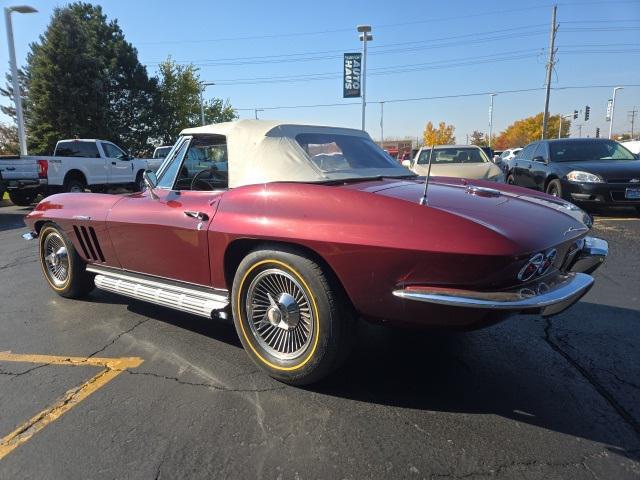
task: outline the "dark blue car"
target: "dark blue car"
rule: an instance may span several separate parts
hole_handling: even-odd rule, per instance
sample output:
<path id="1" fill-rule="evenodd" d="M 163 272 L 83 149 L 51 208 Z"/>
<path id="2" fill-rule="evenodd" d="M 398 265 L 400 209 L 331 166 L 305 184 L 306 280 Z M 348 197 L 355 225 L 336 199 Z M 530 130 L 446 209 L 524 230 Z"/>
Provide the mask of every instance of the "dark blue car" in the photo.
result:
<path id="1" fill-rule="evenodd" d="M 563 198 L 584 207 L 595 206 L 635 206 L 640 212 L 640 159 L 619 143 L 611 140 L 578 138 L 574 139 L 542 140 L 529 144 L 515 157 L 508 162 L 507 183 L 538 190 Z"/>

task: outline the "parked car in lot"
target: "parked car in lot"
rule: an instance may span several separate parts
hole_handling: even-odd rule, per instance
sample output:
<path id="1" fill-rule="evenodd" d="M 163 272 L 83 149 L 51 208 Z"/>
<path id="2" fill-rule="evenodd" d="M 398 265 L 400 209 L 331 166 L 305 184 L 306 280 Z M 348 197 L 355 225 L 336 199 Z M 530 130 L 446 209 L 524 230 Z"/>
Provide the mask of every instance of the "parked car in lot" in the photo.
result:
<path id="1" fill-rule="evenodd" d="M 471 145 L 439 145 L 434 147 L 431 162 L 431 175 L 475 179 L 481 179 L 499 182 L 505 181 L 502 170 L 491 161 L 480 147 Z M 403 165 L 419 175 L 427 175 L 429 160 L 431 153 L 431 147 L 422 147 L 412 161 L 402 161 Z"/>
<path id="2" fill-rule="evenodd" d="M 123 196 L 65 193 L 45 198 L 26 218 L 26 239 L 39 238 L 41 271 L 51 288 L 62 297 L 78 298 L 95 287 L 205 317 L 231 315 L 244 348 L 256 364 L 277 379 L 293 384 L 309 384 L 327 375 L 346 358 L 354 338 L 354 324 L 356 317 L 379 323 L 460 331 L 490 325 L 515 313 L 555 315 L 572 305 L 593 286 L 592 273 L 607 257 L 607 242 L 588 236 L 590 218 L 575 205 L 546 194 L 480 180 L 433 178 L 424 201 L 425 182 L 390 158 L 364 131 L 254 120 L 243 120 L 184 130 L 158 174 L 145 172 L 146 191 Z"/>
<path id="3" fill-rule="evenodd" d="M 504 162 L 509 160 L 515 157 L 518 153 L 522 151 L 522 148 L 514 148 L 512 149 L 508 149 L 503 151 L 500 155 L 502 161 Z"/>
<path id="4" fill-rule="evenodd" d="M 134 158 L 112 142 L 92 139 L 70 139 L 57 142 L 53 156 L 16 156 L 0 158 L 0 170 L 6 180 L 10 198 L 13 203 L 25 206 L 31 204 L 39 194 L 47 195 L 58 192 L 81 192 L 88 188 L 95 191 L 116 186 L 124 186 L 138 189 L 143 186 L 142 172 L 147 169 L 157 168 L 161 161 L 154 165 L 147 160 Z"/>
<path id="5" fill-rule="evenodd" d="M 632 153 L 619 143 L 608 139 L 577 138 L 539 141 L 527 145 L 521 153 L 509 162 L 508 183 L 541 191 L 586 206 L 635 206 L 640 212 L 640 161 L 636 155 Z"/>

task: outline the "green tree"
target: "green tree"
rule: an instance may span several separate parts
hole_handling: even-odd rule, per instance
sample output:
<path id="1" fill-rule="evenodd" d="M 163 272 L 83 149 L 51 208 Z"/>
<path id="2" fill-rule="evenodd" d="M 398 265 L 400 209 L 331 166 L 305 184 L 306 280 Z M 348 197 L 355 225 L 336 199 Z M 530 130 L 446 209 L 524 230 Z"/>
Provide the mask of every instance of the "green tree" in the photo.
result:
<path id="1" fill-rule="evenodd" d="M 10 73 L 7 73 L 5 77 L 6 81 L 4 88 L 0 87 L 0 95 L 6 97 L 9 101 L 7 105 L 0 106 L 0 111 L 11 118 L 16 122 L 16 114 L 13 93 L 12 77 Z M 20 93 L 22 101 L 23 115 L 26 119 L 28 115 L 28 85 L 29 81 L 26 70 L 20 68 L 18 70 L 18 74 Z M 10 71 L 10 66 L 7 70 Z"/>
<path id="2" fill-rule="evenodd" d="M 165 144 L 172 143 L 182 129 L 201 125 L 200 93 L 201 83 L 197 69 L 193 64 L 185 65 L 178 64 L 170 57 L 160 64 L 158 69 L 159 75 L 160 107 L 161 114 L 159 124 L 160 140 Z M 229 103 L 216 98 L 205 103 L 205 124 L 234 120 L 237 116 Z"/>
<path id="3" fill-rule="evenodd" d="M 145 148 L 149 136 L 157 132 L 157 81 L 148 77 L 145 67 L 138 62 L 136 49 L 126 40 L 116 20 L 108 21 L 101 8 L 87 3 L 76 2 L 64 7 L 55 9 L 47 29 L 31 47 L 25 70 L 27 88 L 25 93 L 26 121 L 30 149 L 36 153 L 51 152 L 57 140 L 74 136 L 102 138 L 116 142 L 126 148 L 137 150 Z"/>
<path id="4" fill-rule="evenodd" d="M 14 155 L 19 153 L 17 129 L 14 125 L 8 125 L 4 123 L 0 123 L 0 155 Z"/>
<path id="5" fill-rule="evenodd" d="M 448 125 L 444 122 L 440 122 L 437 128 L 434 127 L 432 122 L 428 122 L 423 133 L 424 146 L 452 144 L 455 143 L 455 135 L 454 137 L 455 127 L 452 125 Z"/>

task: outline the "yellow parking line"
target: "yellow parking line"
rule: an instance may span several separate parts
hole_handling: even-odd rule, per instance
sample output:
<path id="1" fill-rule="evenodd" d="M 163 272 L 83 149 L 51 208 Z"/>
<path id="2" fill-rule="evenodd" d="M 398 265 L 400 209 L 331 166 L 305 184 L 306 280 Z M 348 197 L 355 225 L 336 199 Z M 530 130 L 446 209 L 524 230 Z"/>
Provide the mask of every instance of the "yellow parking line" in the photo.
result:
<path id="1" fill-rule="evenodd" d="M 39 431 L 75 406 L 90 395 L 129 368 L 135 368 L 142 364 L 143 360 L 137 357 L 109 358 L 52 356 L 48 355 L 30 355 L 14 354 L 10 352 L 0 352 L 0 361 L 57 365 L 82 366 L 99 366 L 104 367 L 100 372 L 79 386 L 69 390 L 53 405 L 37 414 L 0 440 L 0 460 L 16 448 L 27 441 Z"/>

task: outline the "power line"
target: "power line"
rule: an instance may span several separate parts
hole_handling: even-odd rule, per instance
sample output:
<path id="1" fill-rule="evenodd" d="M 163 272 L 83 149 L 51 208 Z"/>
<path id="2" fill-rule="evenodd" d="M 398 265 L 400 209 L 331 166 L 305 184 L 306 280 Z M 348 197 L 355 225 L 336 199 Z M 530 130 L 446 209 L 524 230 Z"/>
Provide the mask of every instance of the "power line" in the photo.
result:
<path id="1" fill-rule="evenodd" d="M 499 91 L 495 90 L 484 91 L 482 92 L 464 93 L 446 95 L 422 97 L 391 99 L 386 99 L 371 101 L 367 103 L 397 103 L 417 101 L 439 100 L 444 99 L 473 97 L 478 96 L 486 96 L 492 93 L 499 94 L 509 94 L 524 93 L 545 90 L 545 87 L 534 87 L 533 88 L 506 90 Z M 311 104 L 303 105 L 294 105 L 263 107 L 258 108 L 265 110 L 293 109 L 302 108 L 342 107 L 343 106 L 360 105 L 360 102 L 344 102 L 340 103 Z M 640 87 L 640 84 L 616 84 L 614 85 L 585 85 L 569 86 L 551 87 L 552 90 L 589 89 L 606 88 L 612 88 L 615 86 L 622 86 L 628 88 Z M 244 111 L 254 111 L 256 107 L 251 108 L 236 108 L 233 110 Z"/>
<path id="2" fill-rule="evenodd" d="M 545 53 L 548 49 L 538 48 L 540 49 L 522 50 L 536 52 L 531 54 L 508 54 L 484 56 L 424 63 L 397 65 L 372 69 L 369 74 L 373 76 L 390 75 L 413 72 L 454 68 L 484 64 L 499 63 L 516 60 L 536 58 Z M 216 84 L 231 86 L 289 83 L 296 83 L 314 81 L 334 80 L 341 78 L 342 72 L 335 71 L 333 72 L 318 72 L 305 74 L 258 77 L 247 77 L 227 79 L 216 79 Z M 640 53 L 640 49 L 612 49 L 608 50 L 577 50 L 563 51 L 563 55 L 596 54 L 613 54 L 620 53 L 629 54 Z"/>
<path id="3" fill-rule="evenodd" d="M 547 32 L 545 30 L 525 31 L 542 26 L 542 24 L 533 24 L 504 29 L 500 34 L 480 32 L 435 38 L 424 40 L 384 44 L 371 47 L 370 54 L 398 53 L 404 49 L 384 50 L 393 47 L 403 47 L 412 48 L 408 45 L 418 46 L 427 44 L 438 43 L 427 48 L 437 48 L 478 43 L 489 41 L 524 37 Z M 221 66 L 288 62 L 297 61 L 309 61 L 307 60 L 341 58 L 343 53 L 353 47 L 348 48 L 318 51 L 302 52 L 287 54 L 268 55 L 239 57 L 230 57 L 214 59 L 206 59 L 186 61 L 178 61 L 177 63 L 189 63 L 199 66 Z M 471 43 L 458 40 L 471 37 Z M 156 65 L 162 62 L 147 62 L 146 65 Z M 446 41 L 453 40 L 453 42 L 444 44 L 438 42 Z M 292 57 L 303 57 L 298 59 Z"/>
<path id="4" fill-rule="evenodd" d="M 353 31 L 353 27 L 332 29 L 302 32 L 279 33 L 263 34 L 246 36 L 226 37 L 207 39 L 168 40 L 141 42 L 136 42 L 139 44 L 173 44 L 196 43 L 208 43 L 232 41 L 254 40 L 261 39 L 288 38 L 302 36 L 310 36 Z M 459 15 L 444 17 L 433 17 L 428 19 L 416 20 L 407 22 L 380 24 L 376 25 L 376 29 L 385 28 L 390 28 L 427 23 L 432 24 L 436 22 L 455 21 L 466 18 L 472 18 L 525 11 L 546 8 L 553 4 L 515 8 L 480 12 L 475 14 Z"/>

